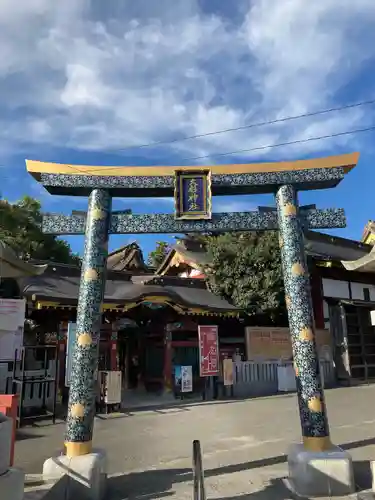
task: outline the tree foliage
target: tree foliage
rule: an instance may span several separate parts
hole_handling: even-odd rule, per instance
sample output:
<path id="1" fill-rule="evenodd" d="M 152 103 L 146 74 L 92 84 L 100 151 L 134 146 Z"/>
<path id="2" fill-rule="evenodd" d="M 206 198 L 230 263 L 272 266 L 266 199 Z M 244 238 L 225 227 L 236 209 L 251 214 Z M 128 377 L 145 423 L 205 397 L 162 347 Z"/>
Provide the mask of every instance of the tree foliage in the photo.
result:
<path id="1" fill-rule="evenodd" d="M 147 264 L 152 267 L 158 268 L 163 262 L 169 252 L 171 247 L 169 243 L 162 241 L 157 241 L 155 250 L 149 253 L 148 258 Z"/>
<path id="2" fill-rule="evenodd" d="M 250 315 L 265 315 L 278 324 L 283 324 L 286 318 L 283 278 L 277 232 L 228 233 L 217 236 L 206 236 L 206 247 L 210 257 L 210 264 L 205 270 L 211 291 L 225 298 L 235 305 L 243 309 Z"/>
<path id="3" fill-rule="evenodd" d="M 80 259 L 78 255 L 73 254 L 69 245 L 66 241 L 59 239 L 55 236 L 43 233 L 41 228 L 42 218 L 41 205 L 39 201 L 29 196 L 25 196 L 14 204 L 0 199 L 0 239 L 12 248 L 20 259 L 26 260 L 30 259 L 52 261 L 69 264 L 80 264 Z"/>

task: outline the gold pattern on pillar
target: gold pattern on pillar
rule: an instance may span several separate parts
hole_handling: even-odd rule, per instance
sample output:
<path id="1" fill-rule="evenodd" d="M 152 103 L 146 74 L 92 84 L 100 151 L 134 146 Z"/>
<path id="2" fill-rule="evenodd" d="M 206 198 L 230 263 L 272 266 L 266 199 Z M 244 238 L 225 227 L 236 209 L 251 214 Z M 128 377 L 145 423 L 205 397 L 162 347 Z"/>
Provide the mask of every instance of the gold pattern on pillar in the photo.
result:
<path id="1" fill-rule="evenodd" d="M 94 269 L 87 269 L 84 274 L 84 279 L 87 281 L 94 281 L 98 279 L 98 274 L 96 270 Z"/>
<path id="2" fill-rule="evenodd" d="M 285 205 L 284 204 L 283 211 L 284 215 L 287 216 L 295 216 L 297 212 L 296 207 L 294 204 L 289 203 Z"/>
<path id="3" fill-rule="evenodd" d="M 90 346 L 92 343 L 92 336 L 88 333 L 84 333 L 79 335 L 77 341 L 79 346 Z"/>
<path id="4" fill-rule="evenodd" d="M 71 416 L 75 418 L 83 418 L 84 416 L 84 408 L 83 404 L 80 403 L 76 403 L 72 405 L 70 411 Z"/>
<path id="5" fill-rule="evenodd" d="M 314 334 L 312 328 L 306 327 L 305 327 L 301 329 L 299 337 L 301 341 L 312 341 L 314 338 Z"/>
<path id="6" fill-rule="evenodd" d="M 299 263 L 294 263 L 292 266 L 291 270 L 293 275 L 298 276 L 304 276 L 305 274 L 305 270 L 303 266 Z"/>
<path id="7" fill-rule="evenodd" d="M 322 403 L 320 399 L 321 398 L 317 396 L 312 398 L 308 401 L 308 408 L 309 408 L 311 412 L 315 413 L 322 412 Z"/>

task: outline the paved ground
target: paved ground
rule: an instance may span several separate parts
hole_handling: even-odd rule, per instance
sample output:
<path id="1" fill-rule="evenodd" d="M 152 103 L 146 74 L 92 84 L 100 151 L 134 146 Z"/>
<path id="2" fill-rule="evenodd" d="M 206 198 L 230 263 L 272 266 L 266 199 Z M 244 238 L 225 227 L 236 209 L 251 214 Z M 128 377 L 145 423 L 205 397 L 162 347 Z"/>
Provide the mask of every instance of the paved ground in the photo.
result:
<path id="1" fill-rule="evenodd" d="M 233 498 L 260 500 L 271 498 L 285 499 L 292 498 L 282 479 L 287 474 L 285 453 L 289 444 L 300 440 L 300 428 L 295 394 L 241 401 L 202 403 L 176 407 L 137 411 L 106 420 L 97 419 L 95 426 L 95 446 L 106 449 L 109 457 L 109 466 L 112 500 L 122 500 L 126 498 L 158 499 L 170 496 L 174 498 L 192 498 L 191 481 L 192 440 L 200 439 L 203 449 L 203 458 L 207 481 L 207 498 L 219 498 L 229 500 Z M 356 462 L 356 479 L 360 487 L 369 488 L 368 460 L 375 458 L 375 385 L 326 391 L 326 396 L 333 442 L 349 450 Z M 16 443 L 16 466 L 21 467 L 28 473 L 39 473 L 46 458 L 59 452 L 63 439 L 64 423 L 54 426 L 41 426 L 37 428 L 25 428 L 22 432 L 24 438 Z"/>

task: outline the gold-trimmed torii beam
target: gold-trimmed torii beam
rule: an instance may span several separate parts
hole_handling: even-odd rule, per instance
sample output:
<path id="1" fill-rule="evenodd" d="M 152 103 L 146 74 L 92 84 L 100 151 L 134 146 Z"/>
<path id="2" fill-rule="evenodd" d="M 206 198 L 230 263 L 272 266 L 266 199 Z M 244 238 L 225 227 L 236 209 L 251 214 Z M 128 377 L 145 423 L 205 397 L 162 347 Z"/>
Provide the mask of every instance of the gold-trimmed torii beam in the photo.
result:
<path id="1" fill-rule="evenodd" d="M 342 155 L 302 160 L 277 162 L 235 164 L 204 166 L 132 166 L 122 167 L 114 166 L 91 166 L 53 163 L 30 160 L 26 160 L 27 171 L 52 194 L 86 196 L 94 189 L 107 189 L 113 197 L 136 197 L 149 196 L 156 197 L 173 196 L 175 192 L 175 171 L 200 172 L 207 169 L 211 173 L 212 195 L 220 195 L 266 193 L 273 191 L 277 185 L 293 184 L 297 190 L 323 189 L 336 186 L 357 163 L 359 158 L 359 153 L 351 153 Z"/>

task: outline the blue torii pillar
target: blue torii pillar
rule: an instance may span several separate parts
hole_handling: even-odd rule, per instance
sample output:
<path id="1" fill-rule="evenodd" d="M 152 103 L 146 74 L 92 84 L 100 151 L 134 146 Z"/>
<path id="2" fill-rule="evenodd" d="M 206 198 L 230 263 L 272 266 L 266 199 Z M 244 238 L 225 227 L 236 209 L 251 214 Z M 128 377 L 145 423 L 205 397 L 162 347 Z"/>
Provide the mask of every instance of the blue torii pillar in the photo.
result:
<path id="1" fill-rule="evenodd" d="M 314 331 L 314 320 L 309 276 L 305 252 L 303 233 L 299 216 L 299 210 L 296 189 L 291 185 L 284 185 L 279 188 L 276 195 L 279 229 L 279 237 L 286 301 L 293 354 L 300 417 L 304 447 L 310 451 L 324 451 L 332 447 L 331 443 L 327 416 Z"/>
<path id="2" fill-rule="evenodd" d="M 66 454 L 71 457 L 83 455 L 91 453 L 97 387 L 98 357 L 102 311 L 102 305 L 105 287 L 109 232 L 112 199 L 108 191 L 101 189 L 94 189 L 89 196 L 88 209 L 86 224 L 85 242 L 78 301 L 76 339 L 72 364 L 71 382 L 70 386 L 65 446 Z"/>

